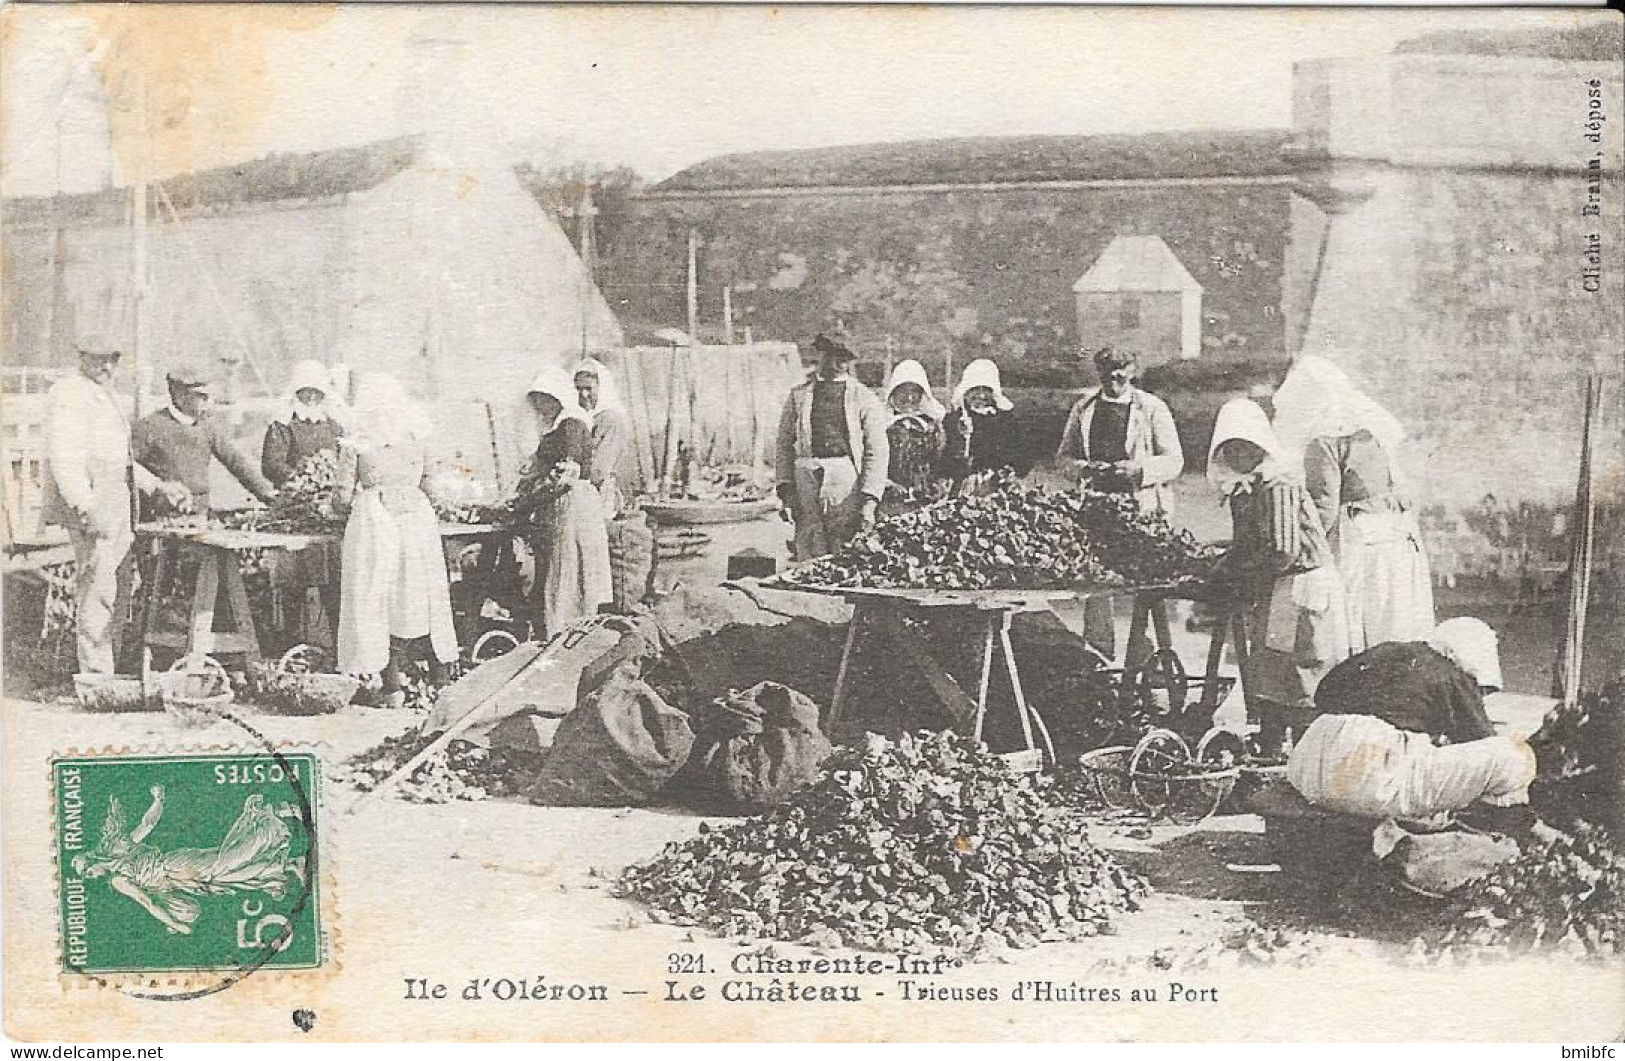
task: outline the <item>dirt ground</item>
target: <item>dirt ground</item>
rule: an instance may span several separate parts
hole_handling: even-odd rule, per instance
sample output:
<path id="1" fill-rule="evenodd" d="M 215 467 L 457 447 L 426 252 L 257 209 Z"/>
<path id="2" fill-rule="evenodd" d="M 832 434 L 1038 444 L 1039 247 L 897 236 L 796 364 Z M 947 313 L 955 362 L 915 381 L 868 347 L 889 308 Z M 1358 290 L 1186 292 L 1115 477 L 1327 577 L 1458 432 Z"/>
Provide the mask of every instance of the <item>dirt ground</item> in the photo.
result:
<path id="1" fill-rule="evenodd" d="M 15 1038 L 302 1038 L 288 1018 L 296 1007 L 314 1010 L 318 1038 L 625 1038 L 642 1036 L 731 1039 L 1088 1038 L 1378 1038 L 1595 1039 L 1618 1031 L 1620 968 L 1558 961 L 1444 970 L 1406 966 L 1399 946 L 1353 935 L 1333 916 L 1275 948 L 1246 945 L 1269 925 L 1296 921 L 1316 894 L 1274 866 L 1257 817 L 1218 816 L 1193 829 L 1102 818 L 1090 835 L 1150 878 L 1155 890 L 1141 910 L 1123 916 L 1115 935 L 1079 943 L 1049 944 L 915 980 L 944 987 L 994 987 L 1004 996 L 1032 981 L 1160 991 L 1163 1000 L 1008 1006 L 927 1004 L 904 998 L 900 979 L 865 983 L 866 1004 L 801 1008 L 716 1001 L 729 964 L 748 948 L 695 931 L 650 923 L 640 909 L 611 895 L 607 882 L 623 867 L 697 833 L 704 820 L 677 809 L 554 809 L 506 801 L 419 806 L 384 795 L 356 803 L 356 792 L 329 782 L 320 796 L 320 834 L 331 961 L 322 972 L 257 976 L 188 1003 L 152 1003 L 58 978 L 47 762 L 72 749 L 254 746 L 262 739 L 284 748 L 310 745 L 330 765 L 414 724 L 417 716 L 356 708 L 326 718 L 248 716 L 185 730 L 163 715 L 85 716 L 70 704 L 6 701 L 5 887 L 7 891 L 7 1029 Z M 407 1001 L 407 977 L 447 983 L 455 996 L 472 978 L 538 978 L 556 983 L 608 984 L 616 1006 Z M 711 986 L 709 1002 L 668 1002 L 667 981 Z M 710 976 L 667 975 L 674 954 L 703 954 Z M 1507 990 L 1524 982 L 1565 984 L 1535 1006 Z M 1167 1002 L 1172 982 L 1215 993 L 1209 1001 Z M 1496 1007 L 1464 1007 L 1464 991 L 1505 1000 Z M 780 958 L 812 954 L 802 947 L 773 943 Z M 1387 1000 L 1408 997 L 1396 1013 Z"/>

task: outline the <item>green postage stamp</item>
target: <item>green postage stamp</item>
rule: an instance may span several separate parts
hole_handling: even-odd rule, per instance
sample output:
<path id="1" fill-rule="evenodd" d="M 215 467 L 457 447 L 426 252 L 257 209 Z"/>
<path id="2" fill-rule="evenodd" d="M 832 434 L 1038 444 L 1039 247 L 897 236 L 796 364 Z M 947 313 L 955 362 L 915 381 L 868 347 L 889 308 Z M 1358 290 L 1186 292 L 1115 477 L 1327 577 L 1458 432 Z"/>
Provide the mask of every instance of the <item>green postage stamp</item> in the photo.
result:
<path id="1" fill-rule="evenodd" d="M 318 763 L 313 755 L 261 753 L 88 757 L 52 761 L 59 885 L 58 901 L 64 971 L 85 974 L 310 968 L 322 963 L 323 947 L 316 865 Z"/>

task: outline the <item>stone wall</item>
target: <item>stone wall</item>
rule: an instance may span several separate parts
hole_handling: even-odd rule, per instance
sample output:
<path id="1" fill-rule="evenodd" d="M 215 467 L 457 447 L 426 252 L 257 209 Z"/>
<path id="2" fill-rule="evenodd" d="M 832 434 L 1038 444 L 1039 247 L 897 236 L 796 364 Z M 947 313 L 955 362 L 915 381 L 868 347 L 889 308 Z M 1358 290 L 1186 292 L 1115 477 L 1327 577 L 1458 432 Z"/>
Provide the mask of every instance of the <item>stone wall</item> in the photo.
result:
<path id="1" fill-rule="evenodd" d="M 1506 543 L 1483 530 L 1492 512 L 1542 511 L 1560 527 L 1578 476 L 1584 374 L 1602 372 L 1606 390 L 1596 463 L 1598 492 L 1615 513 L 1625 490 L 1625 382 L 1621 357 L 1625 344 L 1625 245 L 1622 228 L 1620 71 L 1615 64 L 1411 55 L 1383 63 L 1306 63 L 1299 71 L 1299 143 L 1319 164 L 1304 174 L 1294 214 L 1294 248 L 1323 248 L 1319 257 L 1295 251 L 1287 289 L 1308 306 L 1302 349 L 1336 359 L 1404 421 L 1413 438 L 1406 465 L 1419 500 L 1430 508 L 1430 547 L 1462 572 L 1504 571 Z M 1586 140 L 1587 85 L 1594 81 L 1607 115 L 1597 142 Z M 1555 533 L 1545 545 L 1525 551 L 1520 563 L 1549 563 L 1565 554 L 1567 536 Z"/>
<path id="2" fill-rule="evenodd" d="M 803 341 L 839 316 L 857 336 L 867 357 L 884 358 L 887 335 L 897 342 L 896 357 L 920 357 L 935 373 L 950 348 L 957 366 L 976 356 L 1005 360 L 1071 358 L 1078 342 L 1072 286 L 1116 235 L 1159 235 L 1203 287 L 1203 350 L 1283 357 L 1282 274 L 1289 233 L 1289 190 L 1281 177 L 1140 184 L 1107 181 L 1083 187 L 787 194 L 653 195 L 641 199 L 613 246 L 606 247 L 600 279 L 606 295 L 625 321 L 656 326 L 683 324 L 688 231 L 698 230 L 701 318 L 714 329 L 721 316 L 721 289 L 732 286 L 735 325 L 750 325 L 757 337 Z"/>

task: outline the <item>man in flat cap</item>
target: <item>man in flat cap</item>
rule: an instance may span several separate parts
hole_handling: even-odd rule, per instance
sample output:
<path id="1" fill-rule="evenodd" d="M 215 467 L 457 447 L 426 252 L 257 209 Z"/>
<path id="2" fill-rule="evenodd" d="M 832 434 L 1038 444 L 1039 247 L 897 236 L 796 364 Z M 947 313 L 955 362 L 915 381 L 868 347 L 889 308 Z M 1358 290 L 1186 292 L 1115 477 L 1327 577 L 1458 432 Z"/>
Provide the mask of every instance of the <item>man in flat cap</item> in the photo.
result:
<path id="1" fill-rule="evenodd" d="M 211 460 L 218 459 L 245 489 L 261 501 L 270 502 L 277 492 L 247 453 L 236 446 L 212 417 L 212 376 L 204 365 L 183 363 L 170 368 L 166 379 L 170 401 L 166 407 L 143 418 L 135 426 L 133 449 L 136 461 L 157 476 L 184 484 L 194 508 L 205 512 L 209 509 Z"/>
<path id="2" fill-rule="evenodd" d="M 1080 486 L 1104 492 L 1132 494 L 1143 511 L 1159 512 L 1171 519 L 1173 506 L 1172 484 L 1183 471 L 1183 452 L 1174 419 L 1165 401 L 1135 386 L 1136 366 L 1133 354 L 1107 346 L 1091 354 L 1101 385 L 1085 393 L 1070 412 L 1056 456 L 1056 469 Z M 1111 598 L 1091 597 L 1084 602 L 1086 639 L 1109 657 L 1114 656 L 1117 642 L 1115 608 Z M 1131 620 L 1126 660 L 1132 664 L 1147 656 L 1152 648 L 1139 624 Z M 1161 643 L 1168 644 L 1169 622 L 1165 602 L 1157 601 L 1149 609 Z"/>
<path id="3" fill-rule="evenodd" d="M 1133 354 L 1104 346 L 1091 355 L 1101 384 L 1085 393 L 1070 412 L 1056 456 L 1056 468 L 1076 482 L 1104 492 L 1133 493 L 1142 509 L 1172 516 L 1172 484 L 1183 471 L 1183 453 L 1174 418 L 1163 400 L 1135 386 L 1136 368 Z"/>
<path id="4" fill-rule="evenodd" d="M 179 483 L 165 482 L 133 460 L 129 421 L 111 385 L 121 354 L 117 344 L 87 338 L 79 343 L 79 373 L 55 383 L 48 395 L 45 484 L 43 516 L 47 523 L 65 528 L 74 552 L 76 571 L 75 597 L 77 608 L 76 645 L 79 670 L 88 673 L 113 673 L 115 664 L 116 617 L 119 602 L 129 591 L 129 568 L 125 563 L 134 541 L 132 522 L 133 491 L 161 494 L 177 502 L 187 493 Z"/>
<path id="5" fill-rule="evenodd" d="M 856 534 L 872 525 L 889 476 L 888 413 L 880 399 L 849 374 L 856 356 L 842 340 L 823 333 L 812 344 L 819 360 L 815 373 L 791 390 L 778 430 L 775 466 L 778 497 L 795 526 L 795 559 L 804 560 L 839 550 Z"/>

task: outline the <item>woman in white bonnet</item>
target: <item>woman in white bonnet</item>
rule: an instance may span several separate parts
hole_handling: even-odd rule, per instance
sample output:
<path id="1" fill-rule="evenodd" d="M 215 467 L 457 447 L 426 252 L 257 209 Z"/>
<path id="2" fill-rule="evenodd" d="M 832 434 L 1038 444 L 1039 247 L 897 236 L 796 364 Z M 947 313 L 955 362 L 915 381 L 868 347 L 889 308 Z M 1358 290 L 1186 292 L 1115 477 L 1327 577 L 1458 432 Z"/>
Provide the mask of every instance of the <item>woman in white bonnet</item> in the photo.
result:
<path id="1" fill-rule="evenodd" d="M 428 656 L 431 681 L 438 686 L 445 681 L 445 666 L 459 657 L 450 604 L 449 583 L 436 514 L 423 487 L 431 425 L 394 376 L 368 372 L 357 377 L 353 429 L 340 444 L 334 508 L 348 510 L 342 548 L 342 596 L 338 640 L 339 669 L 345 673 L 381 675 L 385 706 L 404 705 L 404 668 L 414 657 Z"/>
<path id="2" fill-rule="evenodd" d="M 576 363 L 571 371 L 579 405 L 586 415 L 591 430 L 592 452 L 589 464 L 584 470 L 585 476 L 599 493 L 607 518 L 615 518 L 626 504 L 620 486 L 620 468 L 631 440 L 631 428 L 614 376 L 604 364 L 596 358 L 586 357 Z"/>
<path id="3" fill-rule="evenodd" d="M 550 637 L 578 619 L 595 613 L 613 598 L 604 504 L 586 473 L 593 463 L 592 433 L 588 415 L 580 406 L 573 377 L 562 368 L 548 367 L 537 373 L 526 396 L 541 438 L 519 487 L 514 507 L 515 516 L 532 524 L 531 544 L 536 558 L 536 591 L 539 599 L 534 621 L 539 636 Z"/>
<path id="4" fill-rule="evenodd" d="M 928 377 L 922 363 L 913 359 L 905 359 L 896 365 L 887 384 L 885 395 L 891 418 L 887 431 L 890 459 L 888 500 L 907 503 L 927 500 L 936 468 L 945 444 L 944 420 L 948 412 L 932 394 Z"/>
<path id="5" fill-rule="evenodd" d="M 324 452 L 336 452 L 339 438 L 345 433 L 339 416 L 335 415 L 338 405 L 333 382 L 326 367 L 316 360 L 304 360 L 297 363 L 291 372 L 286 404 L 268 424 L 262 443 L 261 472 L 279 490 L 312 457 Z"/>
<path id="6" fill-rule="evenodd" d="M 1217 593 L 1243 610 L 1250 648 L 1243 677 L 1249 703 L 1258 702 L 1263 744 L 1273 753 L 1291 730 L 1299 734 L 1314 711 L 1313 697 L 1321 678 L 1348 655 L 1342 587 L 1316 511 L 1280 451 L 1264 410 L 1248 398 L 1235 398 L 1219 410 L 1208 456 L 1207 475 L 1232 513 L 1233 541 L 1210 577 Z"/>
<path id="7" fill-rule="evenodd" d="M 1398 420 L 1362 391 L 1336 365 L 1317 355 L 1299 357 L 1274 397 L 1274 427 L 1284 461 L 1302 470 L 1306 490 L 1318 510 L 1344 583 L 1350 646 L 1355 652 L 1385 642 L 1422 640 L 1434 628 L 1434 609 L 1430 569 L 1416 517 L 1401 485 L 1396 460 L 1406 432 Z"/>

